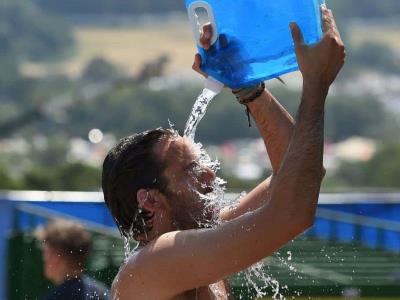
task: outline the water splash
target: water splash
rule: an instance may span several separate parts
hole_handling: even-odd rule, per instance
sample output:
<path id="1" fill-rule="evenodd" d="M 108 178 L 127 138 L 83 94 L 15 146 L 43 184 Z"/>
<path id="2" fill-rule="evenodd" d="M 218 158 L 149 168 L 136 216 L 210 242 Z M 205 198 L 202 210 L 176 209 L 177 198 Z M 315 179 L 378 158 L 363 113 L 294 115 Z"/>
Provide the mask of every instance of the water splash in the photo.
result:
<path id="1" fill-rule="evenodd" d="M 125 263 L 127 262 L 130 256 L 132 251 L 131 252 L 130 242 L 130 238 L 128 237 L 123 236 L 124 244 L 124 253 Z"/>
<path id="2" fill-rule="evenodd" d="M 278 252 L 276 253 L 276 257 L 280 263 L 281 265 L 281 266 L 285 267 L 290 270 L 290 271 L 294 273 L 301 274 L 292 263 L 292 253 L 291 251 L 287 251 L 286 253 L 288 256 L 287 258 L 280 256 L 282 255 Z"/>
<path id="3" fill-rule="evenodd" d="M 266 272 L 265 267 L 266 266 L 263 261 L 261 261 L 252 266 L 246 270 L 242 272 L 243 275 L 246 281 L 247 288 L 250 294 L 252 288 L 256 293 L 256 299 L 264 298 L 268 295 L 266 289 L 268 287 L 272 288 L 272 299 L 277 300 L 283 300 L 287 299 L 282 295 L 283 290 L 288 290 L 288 286 L 281 286 L 279 282 Z M 264 288 L 260 288 L 261 285 Z"/>
<path id="4" fill-rule="evenodd" d="M 288 259 L 288 261 L 291 261 L 292 259 L 292 252 L 291 251 L 287 251 Z"/>
<path id="5" fill-rule="evenodd" d="M 209 89 L 205 88 L 202 92 L 198 97 L 193 107 L 190 115 L 185 127 L 184 135 L 193 140 L 195 139 L 196 130 L 199 123 L 205 115 L 207 108 L 217 94 Z"/>
<path id="6" fill-rule="evenodd" d="M 220 168 L 220 162 L 216 159 L 211 158 L 201 143 L 194 143 L 192 139 L 193 150 L 198 158 L 196 166 L 189 172 L 189 176 L 187 182 L 187 188 L 192 193 L 194 198 L 200 202 L 204 208 L 201 216 L 196 217 L 192 216 L 193 219 L 200 228 L 209 227 L 213 227 L 219 223 L 218 214 L 216 213 L 226 206 L 231 204 L 230 200 L 225 198 L 226 181 L 216 176 L 214 180 L 208 183 L 200 182 L 199 180 L 206 168 L 211 169 L 216 175 Z M 209 191 L 206 193 L 202 193 L 197 189 L 198 185 L 203 189 Z M 208 215 L 212 211 L 212 216 L 211 220 Z"/>

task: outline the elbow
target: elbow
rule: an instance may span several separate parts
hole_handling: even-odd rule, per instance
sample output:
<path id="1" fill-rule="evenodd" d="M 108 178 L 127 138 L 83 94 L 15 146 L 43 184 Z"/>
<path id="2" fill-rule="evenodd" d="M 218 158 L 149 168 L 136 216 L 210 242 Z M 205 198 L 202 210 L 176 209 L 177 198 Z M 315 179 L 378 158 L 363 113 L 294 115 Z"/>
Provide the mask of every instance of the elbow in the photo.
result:
<path id="1" fill-rule="evenodd" d="M 323 165 L 322 170 L 322 181 L 325 177 L 327 172 L 325 167 Z"/>
<path id="2" fill-rule="evenodd" d="M 292 225 L 294 225 L 291 230 L 290 233 L 290 239 L 295 239 L 296 237 L 301 235 L 306 231 L 313 227 L 315 222 L 315 217 L 312 217 L 306 218 L 305 217 L 297 223 L 293 223 Z"/>
<path id="3" fill-rule="evenodd" d="M 299 233 L 297 234 L 300 234 L 309 229 L 313 227 L 315 223 L 316 219 L 316 207 L 312 207 L 312 208 L 306 210 L 299 216 L 301 216 L 298 221 L 298 225 Z"/>
<path id="4" fill-rule="evenodd" d="M 317 173 L 316 171 L 315 175 L 317 179 L 317 183 L 318 182 L 320 186 L 325 178 L 327 172 L 325 167 L 323 166 L 321 166 L 321 168 Z"/>
<path id="5" fill-rule="evenodd" d="M 313 227 L 315 223 L 315 216 L 311 216 L 309 217 L 305 217 L 299 222 L 297 227 L 295 230 L 294 236 L 297 236 L 302 234 L 306 231 Z"/>
<path id="6" fill-rule="evenodd" d="M 305 231 L 313 227 L 315 223 L 315 214 L 313 214 L 306 218 L 305 219 L 303 223 L 303 231 Z"/>
<path id="7" fill-rule="evenodd" d="M 303 221 L 302 219 L 303 231 L 305 231 L 313 227 L 315 223 L 316 217 L 316 213 L 317 207 L 316 205 L 312 205 L 309 209 L 305 211 Z M 318 202 L 318 198 L 317 200 L 313 203 L 317 203 Z"/>

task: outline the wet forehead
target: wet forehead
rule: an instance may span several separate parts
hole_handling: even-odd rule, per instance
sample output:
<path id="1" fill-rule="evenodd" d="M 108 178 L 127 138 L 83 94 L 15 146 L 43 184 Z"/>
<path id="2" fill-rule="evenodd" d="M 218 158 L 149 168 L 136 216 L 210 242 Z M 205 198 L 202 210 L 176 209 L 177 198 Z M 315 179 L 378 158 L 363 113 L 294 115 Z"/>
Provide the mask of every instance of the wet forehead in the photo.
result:
<path id="1" fill-rule="evenodd" d="M 157 155 L 163 160 L 161 161 L 167 162 L 167 165 L 178 163 L 180 164 L 190 162 L 198 158 L 199 156 L 199 150 L 197 146 L 190 140 L 185 137 L 177 136 L 161 142 L 156 146 L 155 151 Z"/>

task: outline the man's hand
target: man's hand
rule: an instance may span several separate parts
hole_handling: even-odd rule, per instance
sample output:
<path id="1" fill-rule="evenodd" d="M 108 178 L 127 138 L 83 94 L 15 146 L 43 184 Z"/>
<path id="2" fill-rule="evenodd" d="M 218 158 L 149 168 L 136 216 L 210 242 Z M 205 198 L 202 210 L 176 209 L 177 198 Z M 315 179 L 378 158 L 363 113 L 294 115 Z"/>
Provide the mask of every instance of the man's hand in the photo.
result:
<path id="1" fill-rule="evenodd" d="M 209 23 L 203 26 L 202 31 L 200 37 L 200 42 L 202 47 L 207 51 L 211 46 L 211 41 L 213 36 L 213 32 L 212 25 Z M 202 59 L 201 58 L 200 54 L 196 54 L 194 59 L 194 63 L 193 64 L 192 69 L 206 78 L 208 77 L 208 74 L 207 74 L 201 70 Z"/>
<path id="2" fill-rule="evenodd" d="M 292 36 L 294 41 L 296 54 L 300 70 L 303 76 L 304 81 L 309 83 L 316 84 L 322 88 L 328 88 L 332 84 L 340 70 L 343 66 L 345 61 L 345 47 L 338 30 L 331 10 L 327 9 L 325 5 L 321 5 L 322 19 L 322 23 L 324 35 L 322 39 L 317 45 L 307 46 L 304 42 L 301 30 L 296 23 L 291 23 L 290 26 L 292 32 Z"/>

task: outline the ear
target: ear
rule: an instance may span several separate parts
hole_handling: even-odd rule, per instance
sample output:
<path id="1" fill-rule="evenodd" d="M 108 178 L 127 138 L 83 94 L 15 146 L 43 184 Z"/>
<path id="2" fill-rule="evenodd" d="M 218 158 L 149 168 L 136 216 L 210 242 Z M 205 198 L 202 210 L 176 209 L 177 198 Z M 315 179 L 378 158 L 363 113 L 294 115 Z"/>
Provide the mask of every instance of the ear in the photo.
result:
<path id="1" fill-rule="evenodd" d="M 161 210 L 165 210 L 167 207 L 167 202 L 164 196 L 156 190 L 150 190 L 140 189 L 137 193 L 137 199 L 139 207 L 145 210 L 153 213 Z"/>

